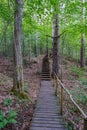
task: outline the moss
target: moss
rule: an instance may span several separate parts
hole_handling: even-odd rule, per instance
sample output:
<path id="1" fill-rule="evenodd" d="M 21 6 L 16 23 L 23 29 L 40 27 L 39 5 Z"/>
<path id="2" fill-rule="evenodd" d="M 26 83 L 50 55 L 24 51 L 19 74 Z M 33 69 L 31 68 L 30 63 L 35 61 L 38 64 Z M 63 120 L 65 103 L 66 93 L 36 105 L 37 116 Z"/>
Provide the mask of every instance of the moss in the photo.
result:
<path id="1" fill-rule="evenodd" d="M 24 91 L 20 93 L 20 92 L 14 89 L 11 90 L 12 94 L 13 94 L 19 98 L 20 99 L 28 99 L 31 103 L 32 101 L 28 94 L 25 92 Z"/>

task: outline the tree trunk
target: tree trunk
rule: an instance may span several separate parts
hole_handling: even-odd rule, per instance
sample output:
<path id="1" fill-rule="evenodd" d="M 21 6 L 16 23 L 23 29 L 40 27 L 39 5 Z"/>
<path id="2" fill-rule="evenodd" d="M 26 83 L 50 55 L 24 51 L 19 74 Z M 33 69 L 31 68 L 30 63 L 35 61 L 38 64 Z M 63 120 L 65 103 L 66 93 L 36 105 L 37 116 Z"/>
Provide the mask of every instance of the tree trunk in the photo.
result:
<path id="1" fill-rule="evenodd" d="M 48 37 L 46 35 L 46 51 L 47 57 L 49 55 L 49 51 L 48 42 Z"/>
<path id="2" fill-rule="evenodd" d="M 14 90 L 15 90 L 20 93 L 22 93 L 23 89 L 22 91 L 23 85 L 23 72 L 22 59 L 21 44 L 21 35 L 22 25 L 22 21 L 23 7 L 23 1 L 21 0 L 15 0 L 15 5 L 14 20 L 14 49 L 13 47 L 14 51 L 14 78 L 13 82 L 14 80 L 13 85 Z"/>
<path id="3" fill-rule="evenodd" d="M 84 30 L 82 33 L 81 39 L 81 43 L 80 56 L 80 66 L 81 68 L 85 66 L 85 50 L 84 46 L 85 42 L 85 33 L 84 35 L 85 31 L 85 27 Z M 85 7 L 83 7 L 83 6 L 85 2 L 85 0 L 82 0 L 82 23 L 84 26 L 85 22 Z"/>
<path id="4" fill-rule="evenodd" d="M 84 36 L 83 34 L 81 40 L 81 44 L 80 57 L 80 66 L 81 68 L 85 66 L 85 54 L 84 41 Z"/>
<path id="5" fill-rule="evenodd" d="M 35 40 L 34 51 L 35 57 L 37 57 L 37 42 L 35 38 Z"/>
<path id="6" fill-rule="evenodd" d="M 23 50 L 23 58 L 25 55 L 25 45 L 24 36 L 23 38 L 23 46 L 22 44 Z"/>
<path id="7" fill-rule="evenodd" d="M 58 21 L 58 15 L 56 15 L 58 14 L 54 15 L 53 29 L 53 58 L 52 71 L 52 75 L 54 78 L 54 73 L 57 75 L 59 75 L 59 40 L 58 33 L 59 35 L 58 30 L 59 30 Z"/>

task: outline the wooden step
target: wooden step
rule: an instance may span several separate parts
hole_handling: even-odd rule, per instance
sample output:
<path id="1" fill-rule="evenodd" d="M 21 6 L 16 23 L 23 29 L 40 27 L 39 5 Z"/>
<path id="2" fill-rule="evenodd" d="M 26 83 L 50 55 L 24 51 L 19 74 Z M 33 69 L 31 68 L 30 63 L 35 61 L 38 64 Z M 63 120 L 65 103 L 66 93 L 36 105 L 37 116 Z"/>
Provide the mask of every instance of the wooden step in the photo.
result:
<path id="1" fill-rule="evenodd" d="M 31 127 L 31 129 L 29 130 L 67 130 L 67 128 L 63 127 L 65 128 L 60 127 L 58 128 L 54 128 L 48 127 L 50 128 L 42 127 Z"/>
<path id="2" fill-rule="evenodd" d="M 61 110 L 59 102 L 59 100 L 55 95 L 55 91 L 52 85 L 52 82 L 50 81 L 41 81 L 41 87 L 38 102 L 37 100 L 37 104 L 36 106 L 34 115 L 32 121 L 31 125 L 30 130 L 68 130 L 66 126 L 66 124 L 63 119 L 61 115 L 60 114 L 60 110 Z"/>
<path id="3" fill-rule="evenodd" d="M 41 80 L 50 81 L 52 79 L 48 78 L 41 78 Z"/>

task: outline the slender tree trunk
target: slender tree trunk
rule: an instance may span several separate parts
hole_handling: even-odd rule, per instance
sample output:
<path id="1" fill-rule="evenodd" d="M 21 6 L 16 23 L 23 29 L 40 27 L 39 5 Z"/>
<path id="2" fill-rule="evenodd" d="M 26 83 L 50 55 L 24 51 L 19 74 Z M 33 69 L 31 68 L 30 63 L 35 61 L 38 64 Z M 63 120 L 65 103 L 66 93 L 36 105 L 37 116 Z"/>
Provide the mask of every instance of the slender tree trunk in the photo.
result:
<path id="1" fill-rule="evenodd" d="M 85 54 L 84 41 L 84 36 L 83 34 L 81 40 L 81 44 L 80 57 L 80 66 L 81 68 L 85 66 Z"/>
<path id="2" fill-rule="evenodd" d="M 85 66 L 85 46 L 84 48 L 85 40 L 85 33 L 84 35 L 85 29 L 84 27 L 84 32 L 83 32 L 81 36 L 81 43 L 80 56 L 80 66 L 81 68 Z M 82 7 L 82 23 L 85 24 L 85 7 Z M 82 0 L 82 6 L 85 2 L 85 0 Z"/>
<path id="3" fill-rule="evenodd" d="M 37 57 L 37 36 L 35 36 L 35 40 L 34 51 L 35 57 Z"/>
<path id="4" fill-rule="evenodd" d="M 22 21 L 23 7 L 23 1 L 21 0 L 15 0 L 15 5 L 14 20 L 14 49 L 13 47 L 14 51 L 14 77 L 13 88 L 20 93 L 24 90 L 22 90 L 23 86 L 23 72 L 22 59 L 21 44 L 21 35 L 22 25 Z"/>
<path id="5" fill-rule="evenodd" d="M 49 53 L 48 50 L 49 52 L 48 41 L 48 37 L 46 35 L 46 53 L 48 57 Z"/>
<path id="6" fill-rule="evenodd" d="M 28 37 L 30 38 L 29 48 L 29 62 L 31 62 L 32 56 L 32 45 L 31 44 L 33 41 L 32 35 Z"/>
<path id="7" fill-rule="evenodd" d="M 25 55 L 25 45 L 24 36 L 23 38 L 23 47 L 22 45 L 23 49 L 23 58 Z"/>
<path id="8" fill-rule="evenodd" d="M 30 40 L 29 49 L 29 62 L 31 62 L 31 42 Z"/>
<path id="9" fill-rule="evenodd" d="M 44 46 L 43 48 L 42 43 L 40 43 L 40 55 L 43 54 L 43 50 Z"/>
<path id="10" fill-rule="evenodd" d="M 61 46 L 62 52 L 62 56 L 64 53 L 64 43 L 65 37 L 63 33 L 62 40 L 62 48 Z"/>
<path id="11" fill-rule="evenodd" d="M 8 27 L 4 21 L 4 26 L 3 39 L 4 44 L 3 47 L 3 55 L 6 56 L 6 50 L 7 52 L 6 48 L 7 40 L 6 36 L 7 34 L 6 35 L 7 27 Z"/>
<path id="12" fill-rule="evenodd" d="M 57 75 L 59 75 L 59 36 L 58 38 L 59 33 L 57 32 L 59 32 L 59 28 L 58 23 L 59 25 L 58 21 L 59 23 L 58 19 L 58 15 L 56 15 L 58 14 L 54 15 L 53 30 L 53 58 L 52 71 L 52 75 L 54 78 L 54 73 Z"/>

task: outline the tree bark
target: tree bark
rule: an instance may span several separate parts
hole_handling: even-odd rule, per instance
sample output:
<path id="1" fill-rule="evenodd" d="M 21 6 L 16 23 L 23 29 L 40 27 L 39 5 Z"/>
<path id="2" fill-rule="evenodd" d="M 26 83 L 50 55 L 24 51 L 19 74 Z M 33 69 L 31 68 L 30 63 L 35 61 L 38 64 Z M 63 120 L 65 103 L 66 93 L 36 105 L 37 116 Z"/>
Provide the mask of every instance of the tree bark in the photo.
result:
<path id="1" fill-rule="evenodd" d="M 21 44 L 21 37 L 22 25 L 22 21 L 23 7 L 23 1 L 21 0 L 15 0 L 15 5 L 14 20 L 14 49 L 13 47 L 14 51 L 14 77 L 13 84 L 13 88 L 20 93 L 24 90 L 22 90 L 23 86 L 23 72 L 22 59 Z"/>
<path id="2" fill-rule="evenodd" d="M 85 66 L 85 54 L 84 41 L 84 35 L 82 33 L 81 44 L 80 57 L 80 66 L 81 68 Z"/>
<path id="3" fill-rule="evenodd" d="M 52 75 L 54 78 L 54 73 L 57 75 L 59 75 L 59 39 L 58 34 L 59 36 L 59 28 L 58 21 L 59 23 L 58 19 L 58 15 L 56 13 L 54 16 L 53 29 L 53 58 L 52 71 Z"/>
<path id="4" fill-rule="evenodd" d="M 85 31 L 85 27 L 83 33 L 82 31 L 81 39 L 81 43 L 80 56 L 80 66 L 81 68 L 85 66 L 85 50 L 84 46 L 85 42 L 85 33 L 84 35 Z M 85 7 L 82 7 L 82 24 L 84 25 L 85 23 Z M 85 1 L 86 0 L 82 0 L 82 6 L 84 5 Z"/>
<path id="5" fill-rule="evenodd" d="M 37 37 L 35 37 L 35 41 L 34 50 L 35 57 L 37 57 L 38 53 L 37 55 Z"/>

